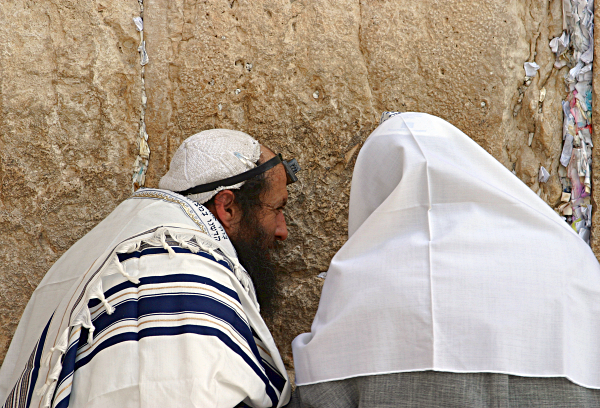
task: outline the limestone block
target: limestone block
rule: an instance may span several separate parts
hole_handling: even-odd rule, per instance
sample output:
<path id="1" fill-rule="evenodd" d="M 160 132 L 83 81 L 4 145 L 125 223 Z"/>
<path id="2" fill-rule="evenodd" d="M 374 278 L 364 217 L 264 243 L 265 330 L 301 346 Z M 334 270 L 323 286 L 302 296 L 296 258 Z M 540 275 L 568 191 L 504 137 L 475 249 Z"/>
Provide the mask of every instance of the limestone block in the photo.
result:
<path id="1" fill-rule="evenodd" d="M 0 2 L 0 228 L 3 232 L 0 242 L 0 356 L 4 356 L 21 314 L 32 292 L 54 261 L 78 239 L 105 217 L 130 191 L 130 182 L 139 124 L 140 76 L 139 56 L 137 52 L 138 36 L 131 18 L 140 14 L 137 0 L 108 0 L 85 2 L 54 0 L 31 1 L 16 0 Z"/>

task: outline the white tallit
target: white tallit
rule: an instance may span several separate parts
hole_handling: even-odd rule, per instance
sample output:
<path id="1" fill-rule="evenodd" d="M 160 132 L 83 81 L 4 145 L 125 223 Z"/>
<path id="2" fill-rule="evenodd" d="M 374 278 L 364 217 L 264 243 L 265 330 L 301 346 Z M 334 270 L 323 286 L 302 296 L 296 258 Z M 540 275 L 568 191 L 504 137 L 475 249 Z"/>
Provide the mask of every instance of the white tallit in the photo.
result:
<path id="1" fill-rule="evenodd" d="M 251 280 L 237 260 L 236 253 L 223 228 L 207 209 L 173 192 L 143 188 L 119 205 L 110 215 L 66 252 L 47 273 L 29 301 L 0 371 L 0 404 L 6 407 L 139 407 L 162 406 L 231 407 L 243 400 L 249 406 L 260 407 L 283 406 L 289 399 L 290 387 L 284 366 L 268 329 L 260 316 Z"/>
<path id="2" fill-rule="evenodd" d="M 541 377 L 565 377 L 584 387 L 600 389 L 600 268 L 591 250 L 558 215 L 522 182 L 462 132 L 439 118 L 421 113 L 404 113 L 387 120 L 369 136 L 358 156 L 352 182 L 349 215 L 349 239 L 332 260 L 323 289 L 320 304 L 310 332 L 299 336 L 292 342 L 297 385 L 303 385 L 366 375 L 429 370 L 452 372 L 486 372 Z"/>

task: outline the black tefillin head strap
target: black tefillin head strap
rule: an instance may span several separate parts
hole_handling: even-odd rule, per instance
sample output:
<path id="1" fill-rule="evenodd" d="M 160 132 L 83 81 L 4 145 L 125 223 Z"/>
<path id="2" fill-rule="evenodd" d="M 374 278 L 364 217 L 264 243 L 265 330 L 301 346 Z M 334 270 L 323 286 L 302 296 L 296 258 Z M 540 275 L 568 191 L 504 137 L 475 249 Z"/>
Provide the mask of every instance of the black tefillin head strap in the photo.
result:
<path id="1" fill-rule="evenodd" d="M 296 173 L 301 170 L 296 158 L 289 161 L 283 161 L 281 154 L 277 154 L 276 156 L 262 164 L 252 169 L 234 176 L 213 182 L 193 187 L 184 191 L 175 192 L 184 196 L 212 191 L 219 187 L 224 187 L 231 186 L 254 177 L 265 172 L 280 163 L 282 163 L 285 169 L 287 178 L 287 184 L 295 183 L 298 179 Z"/>

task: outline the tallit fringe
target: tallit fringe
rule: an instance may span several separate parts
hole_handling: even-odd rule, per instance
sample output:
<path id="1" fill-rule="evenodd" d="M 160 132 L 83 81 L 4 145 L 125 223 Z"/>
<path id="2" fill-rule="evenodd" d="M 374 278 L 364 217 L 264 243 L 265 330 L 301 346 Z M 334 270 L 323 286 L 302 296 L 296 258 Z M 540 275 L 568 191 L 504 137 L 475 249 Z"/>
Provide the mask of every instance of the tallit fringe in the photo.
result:
<path id="1" fill-rule="evenodd" d="M 240 281 L 247 293 L 250 291 L 250 283 L 249 281 L 250 279 L 248 275 L 242 267 L 236 264 L 235 266 L 234 264 L 234 271 L 236 278 Z"/>
<path id="2" fill-rule="evenodd" d="M 167 242 L 167 234 L 182 248 L 188 249 L 193 253 L 197 253 L 202 250 L 210 254 L 217 262 L 227 258 L 216 251 L 217 246 L 207 242 L 195 234 L 178 233 L 163 227 L 157 229 L 152 237 L 133 242 L 124 243 L 115 249 L 110 260 L 89 284 L 87 294 L 81 302 L 84 306 L 74 319 L 62 333 L 56 345 L 50 349 L 44 358 L 44 365 L 49 367 L 54 352 L 59 351 L 60 355 L 46 381 L 44 385 L 37 391 L 37 395 L 43 396 L 43 408 L 51 407 L 53 395 L 57 385 L 57 381 L 62 370 L 62 358 L 68 347 L 68 339 L 71 328 L 80 325 L 88 330 L 87 343 L 91 346 L 93 342 L 95 328 L 92 322 L 90 309 L 87 305 L 91 299 L 99 299 L 110 316 L 116 309 L 105 298 L 102 282 L 103 277 L 118 273 L 134 284 L 140 284 L 139 279 L 127 273 L 119 259 L 118 254 L 135 252 L 139 250 L 143 241 L 153 245 L 161 245 L 169 254 L 169 258 L 173 258 L 177 254 Z M 248 294 L 251 288 L 250 277 L 237 260 L 233 259 L 234 268 L 234 274 Z M 260 307 L 251 295 L 257 309 Z"/>
<path id="3" fill-rule="evenodd" d="M 112 260 L 112 265 L 116 268 L 118 273 L 122 275 L 131 282 L 135 284 L 139 284 L 140 283 L 139 279 L 133 277 L 126 272 L 121 263 L 119 260 L 117 253 L 115 253 Z"/>
<path id="4" fill-rule="evenodd" d="M 174 232 L 165 228 L 160 231 L 161 244 L 169 246 L 166 242 L 165 235 L 168 234 L 171 238 L 177 242 L 180 247 L 188 249 L 195 253 L 196 253 L 201 249 L 206 252 L 207 252 L 218 262 L 223 260 L 226 258 L 216 251 L 216 247 L 209 244 L 201 240 L 193 239 L 197 236 L 190 234 L 183 234 Z M 250 277 L 240 265 L 234 262 L 234 273 L 236 277 L 240 282 L 248 294 L 250 290 Z M 198 247 L 188 244 L 193 240 L 197 243 Z"/>
<path id="5" fill-rule="evenodd" d="M 35 393 L 39 396 L 44 396 L 46 393 L 49 387 L 49 385 L 50 384 L 46 383 Z"/>
<path id="6" fill-rule="evenodd" d="M 200 249 L 200 245 L 193 245 L 189 242 L 197 242 L 195 239 L 195 235 L 191 234 L 186 234 L 176 233 L 172 231 L 169 231 L 169 235 L 178 243 L 180 247 L 190 250 L 193 253 L 198 253 Z"/>
<path id="7" fill-rule="evenodd" d="M 91 319 L 91 315 L 89 307 L 87 307 L 87 302 L 88 304 L 90 298 L 88 297 L 85 301 L 85 305 L 79 313 L 74 320 L 69 326 L 72 327 L 80 325 L 88 330 L 87 344 L 92 345 L 93 341 L 93 335 L 95 328 L 93 324 Z"/>
<path id="8" fill-rule="evenodd" d="M 44 402 L 42 406 L 42 408 L 49 408 L 52 402 L 52 398 L 54 393 L 54 391 L 57 385 L 57 381 L 53 381 L 49 386 L 46 394 L 44 398 Z"/>
<path id="9" fill-rule="evenodd" d="M 37 394 L 43 397 L 43 402 L 42 407 L 45 408 L 50 407 L 53 394 L 55 389 L 57 385 L 57 381 L 60 375 L 62 368 L 62 362 L 60 358 L 59 358 L 49 375 L 47 381 Z"/>
<path id="10" fill-rule="evenodd" d="M 209 254 L 218 262 L 224 260 L 226 257 L 217 252 L 217 246 L 198 238 L 198 236 L 193 234 L 185 234 L 170 230 L 167 228 L 160 228 L 157 231 L 153 241 L 154 245 L 159 243 L 170 252 L 173 251 L 173 257 L 176 253 L 170 247 L 166 241 L 166 235 L 169 235 L 173 240 L 177 242 L 180 247 L 188 249 L 194 253 L 197 253 L 201 249 Z M 252 300 L 257 309 L 260 310 L 260 306 L 253 296 L 250 295 L 251 287 L 250 277 L 243 267 L 235 260 L 232 260 L 234 267 L 234 274 L 243 287 L 246 292 Z M 196 244 L 197 246 L 190 244 L 191 242 Z"/>
<path id="11" fill-rule="evenodd" d="M 141 245 L 142 241 L 140 239 L 140 241 L 124 243 L 122 244 L 118 247 L 117 248 L 115 252 L 118 253 L 129 253 L 133 252 L 138 251 Z"/>
<path id="12" fill-rule="evenodd" d="M 108 315 L 110 315 L 114 312 L 114 308 L 106 299 L 104 294 L 102 281 L 100 278 L 94 286 L 88 299 L 94 299 L 94 298 L 98 299 L 102 303 L 105 308 Z"/>
<path id="13" fill-rule="evenodd" d="M 48 351 L 45 356 L 42 363 L 44 367 L 50 366 L 51 361 L 54 351 L 60 351 L 60 358 L 65 354 L 68 346 L 68 338 L 70 329 L 68 326 L 63 332 L 59 338 L 57 344 Z"/>
<path id="14" fill-rule="evenodd" d="M 170 260 L 176 255 L 174 250 L 170 247 L 166 241 L 166 235 L 170 235 L 168 229 L 164 227 L 161 227 L 156 230 L 154 237 L 146 241 L 152 244 L 158 245 L 162 245 L 163 248 L 168 251 Z"/>

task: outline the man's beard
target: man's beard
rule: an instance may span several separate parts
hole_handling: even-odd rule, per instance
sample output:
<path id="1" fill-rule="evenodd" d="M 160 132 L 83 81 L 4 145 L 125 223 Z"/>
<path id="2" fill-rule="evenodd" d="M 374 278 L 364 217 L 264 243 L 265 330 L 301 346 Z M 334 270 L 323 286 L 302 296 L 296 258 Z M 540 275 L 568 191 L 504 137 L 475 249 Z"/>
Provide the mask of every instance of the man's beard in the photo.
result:
<path id="1" fill-rule="evenodd" d="M 271 255 L 277 247 L 278 242 L 265 231 L 258 219 L 258 214 L 259 210 L 249 214 L 244 214 L 240 223 L 238 232 L 235 237 L 230 237 L 232 244 L 236 250 L 239 261 L 246 270 L 252 279 L 263 318 L 271 318 L 274 312 L 274 303 L 279 292 L 277 284 L 278 278 L 276 271 L 276 266 L 272 259 Z"/>

